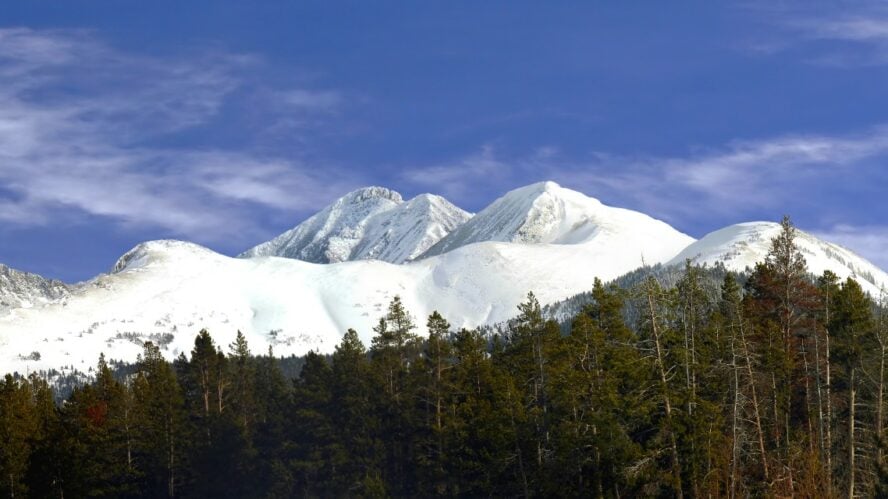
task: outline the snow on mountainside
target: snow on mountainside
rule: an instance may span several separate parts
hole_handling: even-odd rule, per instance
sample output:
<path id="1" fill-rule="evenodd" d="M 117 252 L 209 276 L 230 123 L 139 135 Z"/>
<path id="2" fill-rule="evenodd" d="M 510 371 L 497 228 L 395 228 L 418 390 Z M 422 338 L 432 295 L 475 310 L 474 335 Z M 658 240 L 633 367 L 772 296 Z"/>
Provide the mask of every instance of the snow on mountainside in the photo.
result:
<path id="1" fill-rule="evenodd" d="M 0 307 L 0 372 L 32 370 L 65 365 L 87 370 L 103 351 L 109 359 L 134 360 L 147 339 L 159 344 L 169 359 L 191 349 L 196 332 L 207 327 L 222 348 L 231 342 L 238 330 L 244 332 L 254 352 L 263 352 L 270 344 L 278 354 L 302 354 L 311 349 L 330 353 L 347 328 L 355 328 L 368 344 L 375 324 L 394 295 L 400 295 L 422 331 L 426 316 L 437 309 L 457 328 L 501 322 L 515 316 L 517 306 L 531 289 L 545 305 L 588 291 L 595 277 L 608 281 L 646 264 L 682 264 L 687 257 L 703 264 L 722 260 L 731 269 L 742 270 L 763 259 L 780 225 L 771 223 L 740 224 L 717 231 L 697 242 L 658 220 L 630 210 L 609 207 L 582 194 L 548 182 L 511 191 L 472 218 L 438 196 L 424 195 L 404 203 L 397 193 L 378 187 L 352 192 L 280 238 L 253 249 L 251 258 L 231 258 L 194 244 L 178 241 L 156 241 L 140 244 L 120 258 L 111 272 L 72 287 L 0 267 L 0 300 L 8 303 L 5 314 Z M 797 242 L 814 274 L 829 268 L 842 277 L 854 275 L 873 295 L 888 282 L 888 275 L 852 252 L 799 231 Z M 257 255 L 279 253 L 301 259 Z M 303 258 L 341 263 L 310 263 Z M 415 257 L 431 246 L 422 258 Z"/>
<path id="2" fill-rule="evenodd" d="M 0 264 L 0 316 L 5 315 L 12 308 L 28 308 L 61 299 L 68 294 L 69 290 L 68 286 L 59 281 L 44 278 L 36 274 L 19 271 Z"/>
<path id="3" fill-rule="evenodd" d="M 728 269 L 738 271 L 753 267 L 756 263 L 764 260 L 770 248 L 770 242 L 781 230 L 780 224 L 769 222 L 749 222 L 730 226 L 713 232 L 692 244 L 671 260 L 669 264 L 683 264 L 686 259 L 690 259 L 699 264 L 711 264 L 721 260 Z M 888 274 L 860 256 L 841 246 L 821 240 L 803 231 L 797 229 L 796 243 L 806 260 L 809 272 L 819 276 L 825 270 L 831 270 L 842 279 L 853 277 L 862 285 L 863 289 L 877 299 L 883 286 L 888 291 Z"/>
<path id="4" fill-rule="evenodd" d="M 401 263 L 414 259 L 471 216 L 440 196 L 424 194 L 405 202 L 399 193 L 382 187 L 367 187 L 347 194 L 301 224 L 270 241 L 259 245 L 243 253 L 240 257 L 279 256 L 317 263 L 331 263 L 354 260 L 376 259 L 394 263 Z"/>
<path id="5" fill-rule="evenodd" d="M 668 225 L 641 213 L 607 206 L 595 199 L 578 192 L 564 188 L 551 181 L 537 183 L 510 191 L 445 237 L 425 253 L 423 257 L 441 254 L 462 246 L 485 241 L 496 241 L 518 243 L 565 245 L 582 244 L 616 233 L 643 233 L 650 237 L 651 244 L 644 246 L 645 251 L 658 244 L 664 244 L 670 247 L 676 244 L 689 244 L 693 239 L 677 231 Z"/>
<path id="6" fill-rule="evenodd" d="M 169 358 L 190 350 L 195 334 L 206 326 L 222 347 L 232 341 L 237 330 L 242 330 L 256 353 L 272 345 L 279 354 L 301 354 L 311 349 L 330 352 L 348 327 L 354 327 L 369 344 L 373 327 L 394 295 L 400 295 L 422 329 L 426 316 L 437 309 L 457 328 L 500 322 L 515 316 L 517 306 L 531 289 L 543 303 L 553 302 L 589 289 L 595 277 L 608 280 L 640 266 L 643 258 L 649 264 L 665 262 L 694 240 L 661 222 L 635 212 L 608 207 L 575 192 L 552 185 L 535 186 L 555 204 L 569 207 L 554 213 L 561 221 L 545 223 L 537 244 L 485 241 L 460 247 L 443 254 L 398 265 L 376 260 L 320 264 L 279 257 L 230 258 L 193 244 L 176 241 L 158 241 L 141 244 L 120 258 L 111 274 L 104 274 L 75 288 L 65 300 L 35 309 L 16 309 L 0 320 L 0 370 L 41 368 L 63 364 L 87 367 L 93 365 L 101 351 L 110 358 L 134 360 L 145 339 L 159 343 Z M 39 361 L 26 359 L 34 351 L 41 353 Z M 576 204 L 596 211 L 575 211 Z"/>

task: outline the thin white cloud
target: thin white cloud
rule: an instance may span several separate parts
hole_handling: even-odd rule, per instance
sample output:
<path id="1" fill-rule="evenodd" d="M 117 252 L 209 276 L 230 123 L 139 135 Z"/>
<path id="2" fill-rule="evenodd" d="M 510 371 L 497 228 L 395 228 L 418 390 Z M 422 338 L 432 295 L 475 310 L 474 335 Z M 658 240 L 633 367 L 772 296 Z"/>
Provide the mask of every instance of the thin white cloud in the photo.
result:
<path id="1" fill-rule="evenodd" d="M 834 8 L 813 8 L 806 2 L 784 4 L 781 8 L 771 3 L 766 7 L 756 9 L 765 23 L 773 28 L 760 38 L 748 41 L 741 46 L 751 53 L 770 55 L 795 50 L 804 61 L 812 64 L 844 68 L 855 68 L 888 64 L 888 5 L 879 1 L 863 1 L 837 4 Z"/>
<path id="2" fill-rule="evenodd" d="M 458 203 L 470 203 L 479 192 L 499 192 L 516 187 L 516 178 L 524 181 L 550 179 L 577 190 L 677 223 L 699 222 L 705 219 L 728 220 L 732 223 L 745 221 L 744 214 L 773 210 L 775 219 L 784 213 L 789 203 L 793 206 L 808 206 L 811 211 L 824 214 L 825 207 L 816 207 L 816 189 L 830 190 L 834 187 L 853 189 L 854 182 L 868 182 L 863 170 L 876 171 L 888 157 L 888 127 L 880 126 L 856 135 L 792 135 L 754 141 L 735 141 L 723 147 L 693 151 L 684 157 L 636 157 L 597 153 L 584 160 L 564 157 L 557 150 L 542 148 L 536 153 L 522 157 L 506 157 L 490 147 L 448 163 L 416 168 L 406 172 L 402 179 L 412 184 L 429 188 L 439 185 Z M 865 238 L 861 231 L 858 236 L 847 234 L 843 240 L 853 249 L 888 268 L 884 254 L 888 249 L 878 237 Z"/>
<path id="3" fill-rule="evenodd" d="M 337 108 L 341 103 L 342 98 L 338 92 L 330 91 L 313 91 L 302 89 L 294 89 L 279 93 L 281 103 L 295 107 L 293 108 L 327 111 Z"/>
<path id="4" fill-rule="evenodd" d="M 737 141 L 720 150 L 703 151 L 684 159 L 645 159 L 643 171 L 657 180 L 657 184 L 672 188 L 677 185 L 691 190 L 711 200 L 712 208 L 729 214 L 750 201 L 772 206 L 782 201 L 781 193 L 791 193 L 807 187 L 811 179 L 821 179 L 833 169 L 856 165 L 871 159 L 888 155 L 888 127 L 881 126 L 865 133 L 853 136 L 797 135 L 756 141 Z M 659 195 L 664 193 L 662 189 L 655 189 Z"/>
<path id="5" fill-rule="evenodd" d="M 811 20 L 798 23 L 799 26 L 805 28 L 812 37 L 824 39 L 866 42 L 879 42 L 888 41 L 888 18 L 859 17 L 855 16 L 837 19 Z"/>
<path id="6" fill-rule="evenodd" d="M 432 190 L 446 197 L 458 200 L 466 199 L 484 191 L 486 185 L 504 183 L 516 173 L 515 169 L 518 165 L 506 162 L 498 158 L 493 147 L 489 145 L 485 145 L 477 152 L 451 162 L 408 169 L 403 174 L 404 180 L 411 184 Z"/>
<path id="7" fill-rule="evenodd" d="M 689 191 L 712 204 L 711 208 L 723 212 L 731 212 L 752 201 L 774 205 L 780 202 L 779 190 L 787 192 L 807 185 L 806 181 L 838 168 L 852 166 L 877 158 L 888 156 L 888 126 L 880 126 L 862 134 L 843 136 L 813 135 L 794 135 L 754 141 L 735 141 L 723 147 L 693 151 L 686 157 L 660 157 L 620 156 L 599 152 L 584 160 L 564 157 L 555 149 L 545 147 L 526 157 L 505 157 L 489 146 L 483 147 L 480 151 L 447 163 L 415 168 L 405 171 L 403 179 L 415 185 L 431 186 L 442 185 L 443 189 L 458 198 L 473 194 L 479 186 L 504 187 L 516 178 L 532 178 L 563 180 L 570 184 L 619 193 L 623 196 L 660 205 L 669 213 L 680 212 L 687 205 L 685 195 Z M 679 198 L 664 205 L 661 200 L 670 200 L 679 194 Z"/>
<path id="8" fill-rule="evenodd" d="M 239 151 L 150 145 L 172 133 L 213 122 L 232 94 L 248 85 L 248 74 L 261 63 L 254 57 L 220 52 L 202 53 L 170 59 L 118 52 L 85 32 L 0 29 L 0 223 L 24 226 L 45 224 L 57 213 L 103 216 L 122 224 L 151 225 L 189 237 L 210 240 L 255 237 L 256 225 L 250 218 L 250 207 L 286 213 L 313 209 L 351 187 L 356 180 L 338 180 L 334 172 L 324 173 L 315 165 Z M 298 97 L 305 112 L 338 105 L 342 98 L 335 91 L 289 90 L 288 113 L 294 114 L 292 96 Z"/>

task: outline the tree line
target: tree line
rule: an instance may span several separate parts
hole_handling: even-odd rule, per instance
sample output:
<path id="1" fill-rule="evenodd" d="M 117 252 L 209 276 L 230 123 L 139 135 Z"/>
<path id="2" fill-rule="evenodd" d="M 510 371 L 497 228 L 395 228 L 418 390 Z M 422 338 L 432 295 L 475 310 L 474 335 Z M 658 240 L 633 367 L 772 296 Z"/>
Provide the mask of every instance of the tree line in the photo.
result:
<path id="1" fill-rule="evenodd" d="M 767 259 L 754 267 L 742 287 L 730 272 L 714 290 L 706 284 L 705 269 L 687 264 L 676 286 L 666 290 L 652 275 L 630 291 L 594 281 L 591 302 L 564 328 L 545 317 L 531 292 L 506 330 L 493 334 L 454 328 L 437 311 L 426 318 L 425 336 L 397 296 L 377 324 L 369 347 L 350 329 L 329 357 L 309 352 L 296 379 L 285 378 L 273 353 L 253 356 L 242 333 L 224 350 L 205 329 L 197 335 L 192 352 L 168 363 L 154 343 L 146 343 L 134 374 L 118 380 L 102 356 L 94 380 L 57 405 L 50 386 L 37 376 L 0 381 L 0 489 L 11 497 L 376 497 L 399 496 L 731 497 L 744 496 L 868 497 L 888 494 L 888 474 L 885 403 L 888 327 L 883 299 L 868 296 L 853 278 L 841 282 L 831 271 L 812 279 L 795 241 L 795 228 L 784 218 L 782 232 L 772 241 Z M 636 312 L 630 322 L 624 312 L 630 302 Z"/>

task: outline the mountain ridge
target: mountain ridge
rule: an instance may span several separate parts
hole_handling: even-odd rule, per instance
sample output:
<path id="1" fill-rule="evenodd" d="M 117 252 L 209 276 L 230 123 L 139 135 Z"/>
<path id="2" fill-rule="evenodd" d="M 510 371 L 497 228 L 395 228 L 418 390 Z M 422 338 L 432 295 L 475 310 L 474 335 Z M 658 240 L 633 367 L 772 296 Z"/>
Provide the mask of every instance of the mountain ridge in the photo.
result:
<path id="1" fill-rule="evenodd" d="M 780 232 L 781 226 L 778 222 L 756 221 L 731 225 L 709 233 L 686 248 L 667 263 L 667 265 L 682 264 L 688 259 L 697 264 L 712 264 L 719 260 L 724 263 L 728 269 L 738 271 L 753 267 L 756 263 L 764 260 L 770 247 L 770 240 Z M 826 270 L 831 270 L 842 280 L 851 277 L 859 281 L 864 290 L 877 299 L 883 288 L 888 290 L 888 273 L 851 250 L 840 245 L 823 240 L 803 230 L 796 228 L 795 243 L 806 260 L 809 272 L 819 276 Z"/>
<path id="2" fill-rule="evenodd" d="M 272 345 L 279 354 L 301 354 L 310 350 L 331 351 L 347 328 L 355 328 L 368 343 L 376 321 L 394 295 L 400 296 L 419 324 L 433 310 L 439 311 L 457 328 L 499 323 L 514 316 L 516 306 L 532 290 L 545 305 L 588 291 L 596 277 L 606 282 L 646 265 L 680 265 L 687 257 L 701 264 L 720 262 L 737 271 L 763 258 L 777 223 L 752 222 L 730 226 L 696 240 L 643 213 L 608 206 L 583 194 L 546 181 L 510 191 L 473 217 L 461 210 L 463 221 L 450 231 L 429 232 L 430 220 L 439 220 L 450 204 L 439 196 L 424 194 L 405 202 L 398 193 L 381 187 L 355 190 L 294 228 L 313 227 L 324 231 L 318 239 L 305 228 L 300 237 L 326 252 L 335 233 L 345 240 L 338 255 L 365 257 L 322 264 L 278 256 L 229 257 L 194 243 L 174 240 L 146 241 L 123 254 L 109 271 L 85 282 L 53 289 L 40 276 L 28 275 L 27 294 L 21 272 L 16 275 L 18 295 L 26 297 L 0 311 L 0 367 L 26 370 L 63 364 L 90 366 L 101 351 L 117 359 L 134 359 L 146 339 L 156 342 L 169 357 L 189 350 L 195 333 L 206 326 L 225 345 L 239 329 L 257 351 Z M 827 267 L 843 276 L 858 276 L 871 294 L 888 279 L 884 271 L 849 251 L 799 230 L 799 243 L 814 272 Z M 446 251 L 417 258 L 409 254 L 435 238 L 454 241 Z M 0 298 L 14 287 L 4 280 L 0 265 Z M 358 206 L 347 213 L 336 208 Z M 36 361 L 30 353 L 42 353 Z"/>
<path id="3" fill-rule="evenodd" d="M 298 259 L 314 263 L 334 263 L 343 261 L 375 259 L 398 263 L 414 259 L 471 216 L 442 197 L 430 194 L 422 194 L 405 202 L 400 194 L 390 189 L 374 186 L 355 190 L 338 199 L 301 223 L 269 241 L 259 244 L 237 256 L 244 258 L 267 256 L 278 256 Z"/>

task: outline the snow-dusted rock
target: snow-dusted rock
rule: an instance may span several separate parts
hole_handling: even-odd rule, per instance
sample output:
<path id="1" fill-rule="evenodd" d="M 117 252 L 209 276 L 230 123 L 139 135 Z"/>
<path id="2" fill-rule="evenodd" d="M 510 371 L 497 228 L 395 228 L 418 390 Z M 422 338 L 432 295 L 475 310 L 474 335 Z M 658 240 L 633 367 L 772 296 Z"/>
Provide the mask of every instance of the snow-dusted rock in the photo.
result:
<path id="1" fill-rule="evenodd" d="M 294 228 L 269 241 L 244 252 L 241 257 L 280 256 L 316 263 L 331 263 L 354 260 L 376 259 L 394 263 L 401 263 L 414 259 L 455 228 L 472 216 L 439 196 L 424 194 L 404 203 L 400 193 L 381 187 L 367 187 L 347 194 Z"/>
<path id="2" fill-rule="evenodd" d="M 65 297 L 69 291 L 69 286 L 59 281 L 44 278 L 36 274 L 19 271 L 4 265 L 0 264 L 0 316 L 5 315 L 8 310 L 16 308 L 28 308 L 59 300 Z"/>

